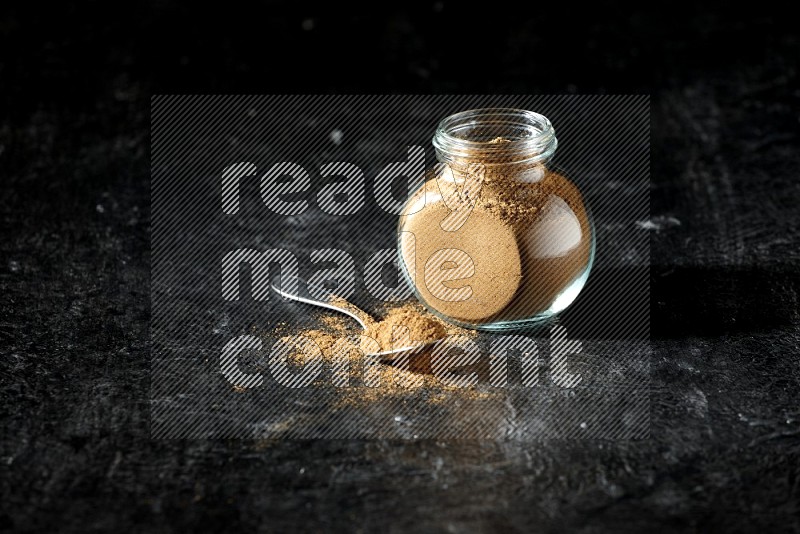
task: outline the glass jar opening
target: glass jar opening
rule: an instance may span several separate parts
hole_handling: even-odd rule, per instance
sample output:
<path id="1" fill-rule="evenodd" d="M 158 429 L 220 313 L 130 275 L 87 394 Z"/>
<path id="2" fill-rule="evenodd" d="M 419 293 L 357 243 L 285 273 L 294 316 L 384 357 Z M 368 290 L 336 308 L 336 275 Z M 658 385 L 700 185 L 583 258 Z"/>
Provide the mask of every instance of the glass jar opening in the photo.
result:
<path id="1" fill-rule="evenodd" d="M 532 163 L 549 160 L 557 148 L 557 141 L 554 128 L 548 119 L 541 114 L 524 110 L 505 108 L 485 108 L 461 112 L 447 117 L 440 122 L 433 138 L 433 143 L 440 161 L 451 162 L 456 160 L 479 161 L 485 163 Z"/>

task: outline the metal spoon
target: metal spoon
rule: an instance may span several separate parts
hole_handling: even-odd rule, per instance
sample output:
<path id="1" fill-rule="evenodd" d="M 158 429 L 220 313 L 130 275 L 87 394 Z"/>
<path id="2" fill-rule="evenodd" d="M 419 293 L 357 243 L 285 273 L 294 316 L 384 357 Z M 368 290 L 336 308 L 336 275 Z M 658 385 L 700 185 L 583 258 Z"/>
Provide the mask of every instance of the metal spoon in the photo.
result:
<path id="1" fill-rule="evenodd" d="M 318 300 L 312 299 L 284 291 L 279 285 L 273 283 L 271 286 L 274 291 L 285 298 L 306 304 L 328 309 L 344 314 L 355 320 L 366 331 L 370 325 L 375 324 L 376 320 L 363 310 L 332 294 L 326 300 Z M 444 338 L 439 340 L 411 346 L 398 348 L 373 354 L 367 354 L 366 356 L 377 358 L 385 362 L 391 361 L 405 355 L 409 356 L 433 349 L 445 340 Z"/>

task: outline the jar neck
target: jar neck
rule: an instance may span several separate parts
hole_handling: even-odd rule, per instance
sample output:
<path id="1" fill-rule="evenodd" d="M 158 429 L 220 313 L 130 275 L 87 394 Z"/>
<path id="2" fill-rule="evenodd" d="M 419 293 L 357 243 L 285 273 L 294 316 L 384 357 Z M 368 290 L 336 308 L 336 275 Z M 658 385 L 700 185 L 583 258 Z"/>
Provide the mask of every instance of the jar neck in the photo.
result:
<path id="1" fill-rule="evenodd" d="M 500 108 L 486 108 L 461 112 L 447 117 L 440 122 L 433 138 L 433 142 L 439 162 L 449 164 L 470 163 L 474 162 L 489 165 L 523 165 L 544 164 L 551 159 L 557 147 L 557 141 L 554 128 L 548 119 L 540 114 L 524 110 Z"/>

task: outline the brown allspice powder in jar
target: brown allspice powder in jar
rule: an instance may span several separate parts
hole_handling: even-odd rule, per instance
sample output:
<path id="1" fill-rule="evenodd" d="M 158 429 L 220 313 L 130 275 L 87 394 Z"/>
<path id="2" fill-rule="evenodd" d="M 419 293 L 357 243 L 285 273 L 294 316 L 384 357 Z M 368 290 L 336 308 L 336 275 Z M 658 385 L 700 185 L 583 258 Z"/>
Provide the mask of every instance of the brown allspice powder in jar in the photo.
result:
<path id="1" fill-rule="evenodd" d="M 557 143 L 552 127 L 547 119 L 532 112 L 490 109 L 476 110 L 455 115 L 442 122 L 433 141 L 443 168 L 432 176 L 408 199 L 400 219 L 398 245 L 403 267 L 419 299 L 432 311 L 460 325 L 481 329 L 499 329 L 516 327 L 552 316 L 572 302 L 584 284 L 593 260 L 594 240 L 591 220 L 579 189 L 563 174 L 547 167 Z"/>

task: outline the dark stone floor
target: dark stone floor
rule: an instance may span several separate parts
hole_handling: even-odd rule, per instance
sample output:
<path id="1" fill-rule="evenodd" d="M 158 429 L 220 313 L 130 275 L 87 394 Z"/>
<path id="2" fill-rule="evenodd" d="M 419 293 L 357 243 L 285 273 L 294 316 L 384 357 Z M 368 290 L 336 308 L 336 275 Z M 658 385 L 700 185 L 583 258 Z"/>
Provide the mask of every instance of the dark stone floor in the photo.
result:
<path id="1" fill-rule="evenodd" d="M 521 15 L 494 5 L 470 18 L 448 1 L 394 9 L 384 18 L 362 11 L 274 2 L 263 15 L 234 4 L 210 9 L 163 2 L 63 4 L 45 10 L 30 4 L 4 7 L 0 20 L 0 175 L 1 249 L 0 352 L 0 530 L 39 531 L 415 531 L 732 531 L 797 532 L 800 528 L 800 169 L 797 62 L 800 41 L 789 16 L 764 10 L 719 14 L 674 8 L 649 15 L 618 7 L 553 6 Z M 258 443 L 235 441 L 152 441 L 149 434 L 149 95 L 180 92 L 265 93 L 319 92 L 648 93 L 652 95 L 652 215 L 679 221 L 652 232 L 652 439 L 640 442 L 460 442 L 308 441 Z"/>

